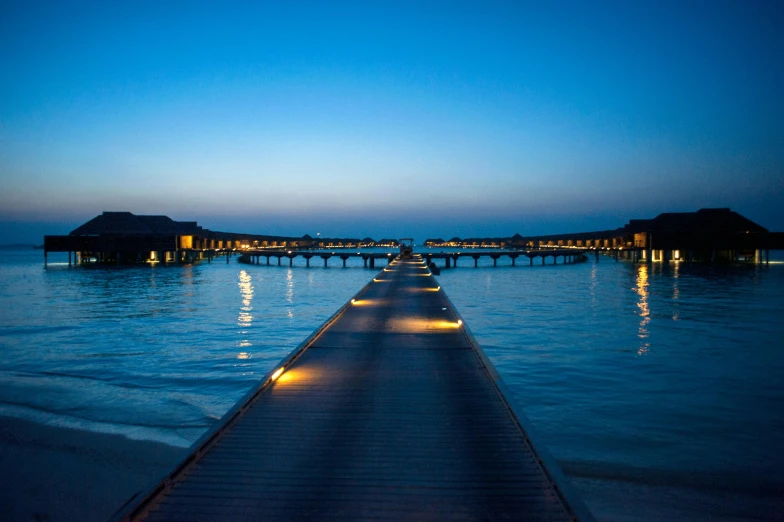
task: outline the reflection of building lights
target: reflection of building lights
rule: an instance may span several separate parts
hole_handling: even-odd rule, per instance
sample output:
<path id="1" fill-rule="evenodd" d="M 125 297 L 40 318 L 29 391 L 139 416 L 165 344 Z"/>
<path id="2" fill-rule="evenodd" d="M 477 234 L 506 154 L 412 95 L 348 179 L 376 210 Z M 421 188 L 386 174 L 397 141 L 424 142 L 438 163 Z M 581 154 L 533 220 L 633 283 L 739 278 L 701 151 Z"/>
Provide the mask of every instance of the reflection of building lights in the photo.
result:
<path id="1" fill-rule="evenodd" d="M 637 304 L 639 311 L 639 315 L 641 318 L 638 330 L 638 339 L 646 340 L 649 336 L 648 324 L 651 322 L 650 311 L 648 300 L 649 296 L 648 287 L 648 270 L 646 265 L 641 265 L 638 272 L 637 285 L 636 291 L 640 298 Z M 642 355 L 648 352 L 651 344 L 647 342 L 642 342 L 638 355 Z"/>
<path id="2" fill-rule="evenodd" d="M 239 276 L 240 280 L 238 284 L 241 294 L 243 306 L 240 309 L 238 320 L 238 326 L 246 326 L 252 323 L 253 316 L 251 313 L 253 309 L 251 305 L 254 294 L 254 289 L 251 276 L 244 270 L 242 270 Z"/>

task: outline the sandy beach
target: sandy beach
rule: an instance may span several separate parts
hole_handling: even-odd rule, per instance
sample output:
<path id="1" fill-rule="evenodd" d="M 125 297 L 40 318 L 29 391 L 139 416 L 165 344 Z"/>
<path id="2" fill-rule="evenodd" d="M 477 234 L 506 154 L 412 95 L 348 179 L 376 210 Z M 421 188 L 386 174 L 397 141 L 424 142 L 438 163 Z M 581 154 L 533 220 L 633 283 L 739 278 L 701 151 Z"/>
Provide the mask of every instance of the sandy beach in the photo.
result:
<path id="1" fill-rule="evenodd" d="M 0 417 L 0 507 L 0 520 L 27 521 L 31 520 L 76 521 L 105 520 L 114 513 L 135 493 L 157 479 L 183 456 L 185 449 L 154 442 L 132 440 L 119 435 L 105 434 L 43 425 L 8 417 Z"/>

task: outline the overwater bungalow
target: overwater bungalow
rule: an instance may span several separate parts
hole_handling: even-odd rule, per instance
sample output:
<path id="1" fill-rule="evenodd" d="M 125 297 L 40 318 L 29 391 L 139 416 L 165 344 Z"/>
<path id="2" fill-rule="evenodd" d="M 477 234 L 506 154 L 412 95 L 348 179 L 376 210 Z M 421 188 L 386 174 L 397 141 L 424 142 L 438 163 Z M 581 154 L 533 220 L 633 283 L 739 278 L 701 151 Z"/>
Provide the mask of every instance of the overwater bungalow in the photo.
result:
<path id="1" fill-rule="evenodd" d="M 48 235 L 44 237 L 44 250 L 45 260 L 48 252 L 69 252 L 69 261 L 78 264 L 94 263 L 105 264 L 165 263 L 191 262 L 197 259 L 210 258 L 218 252 L 251 248 L 300 248 L 309 242 L 298 238 L 212 231 L 199 226 L 196 222 L 176 221 L 166 216 L 136 215 L 130 212 L 104 212 L 65 235 Z"/>

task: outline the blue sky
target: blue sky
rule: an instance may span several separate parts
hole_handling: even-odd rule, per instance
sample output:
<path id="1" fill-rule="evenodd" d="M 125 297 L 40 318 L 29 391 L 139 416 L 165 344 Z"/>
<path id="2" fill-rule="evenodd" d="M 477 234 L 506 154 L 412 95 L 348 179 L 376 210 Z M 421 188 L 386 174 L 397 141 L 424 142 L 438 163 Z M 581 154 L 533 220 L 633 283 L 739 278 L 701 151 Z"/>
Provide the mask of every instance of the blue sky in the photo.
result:
<path id="1" fill-rule="evenodd" d="M 279 234 L 402 236 L 504 235 L 614 228 L 633 218 L 726 205 L 771 229 L 784 231 L 784 41 L 784 4 L 777 2 L 236 2 L 227 7 L 213 2 L 25 2 L 0 4 L 0 241 L 38 241 L 42 232 L 63 233 L 106 209 L 162 214 L 217 229 Z"/>

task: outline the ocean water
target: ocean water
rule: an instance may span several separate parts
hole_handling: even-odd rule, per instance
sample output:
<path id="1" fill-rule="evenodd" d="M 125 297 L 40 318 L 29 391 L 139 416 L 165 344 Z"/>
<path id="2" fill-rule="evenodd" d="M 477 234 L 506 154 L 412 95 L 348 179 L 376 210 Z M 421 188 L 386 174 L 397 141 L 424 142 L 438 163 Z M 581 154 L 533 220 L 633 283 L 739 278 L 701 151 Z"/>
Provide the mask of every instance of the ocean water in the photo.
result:
<path id="1" fill-rule="evenodd" d="M 503 258 L 496 269 L 488 259 L 475 269 L 471 260 L 463 260 L 459 269 L 443 270 L 439 281 L 498 370 L 540 436 L 599 519 L 784 519 L 784 265 L 775 256 L 770 266 L 651 265 L 616 262 L 608 258 L 572 265 L 512 266 Z M 296 259 L 294 268 L 218 261 L 190 266 L 72 269 L 50 254 L 50 268 L 44 269 L 40 250 L 1 250 L 0 255 L 0 414 L 21 417 L 39 422 L 114 433 L 188 447 L 268 371 L 376 274 L 353 259 L 345 270 L 335 258 L 328 269 Z"/>

